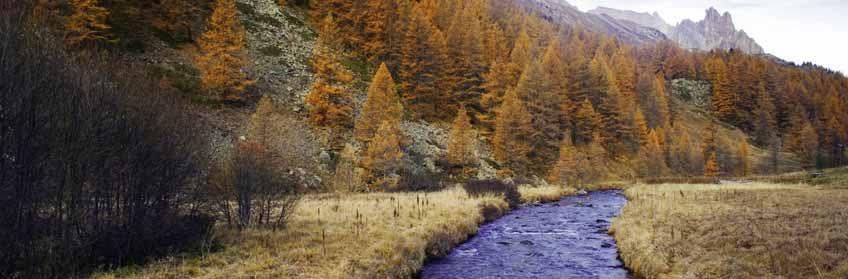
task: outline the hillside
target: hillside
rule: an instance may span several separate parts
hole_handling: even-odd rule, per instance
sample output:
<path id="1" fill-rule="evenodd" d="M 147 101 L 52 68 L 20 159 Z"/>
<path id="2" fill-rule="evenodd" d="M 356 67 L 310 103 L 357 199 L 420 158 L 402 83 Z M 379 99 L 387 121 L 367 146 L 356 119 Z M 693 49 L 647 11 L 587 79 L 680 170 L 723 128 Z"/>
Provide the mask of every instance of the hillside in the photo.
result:
<path id="1" fill-rule="evenodd" d="M 478 226 L 526 203 L 555 202 L 582 189 L 622 188 L 634 184 L 676 181 L 716 183 L 839 167 L 848 163 L 848 78 L 812 64 L 799 67 L 768 57 L 735 50 L 718 37 L 708 39 L 710 52 L 691 50 L 669 41 L 661 31 L 634 23 L 656 15 L 621 20 L 607 14 L 583 13 L 561 0 L 328 0 L 324 1 L 230 0 L 95 1 L 53 0 L 24 4 L 19 0 L 0 0 L 0 91 L 9 92 L 0 101 L 0 201 L 9 205 L 0 210 L 0 277 L 97 277 L 110 278 L 230 277 L 389 278 L 414 276 L 428 259 L 443 256 L 478 230 Z M 697 26 L 741 38 L 728 16 L 711 12 L 710 21 Z M 567 208 L 594 211 L 579 198 Z M 602 226 L 588 218 L 589 231 L 602 234 Z"/>
<path id="2" fill-rule="evenodd" d="M 270 96 L 281 108 L 296 116 L 303 125 L 308 125 L 308 106 L 305 99 L 315 79 L 310 63 L 318 31 L 310 21 L 307 10 L 301 5 L 282 10 L 273 0 L 238 0 L 239 14 L 246 31 L 246 52 L 248 56 L 250 76 L 258 82 L 252 90 L 260 96 Z M 438 163 L 448 150 L 450 127 L 441 121 L 427 121 L 408 119 L 401 127 L 410 142 L 405 146 L 406 162 L 412 171 L 419 173 L 428 172 L 439 173 L 447 170 Z M 197 73 L 191 64 L 195 47 L 190 44 L 170 45 L 162 41 L 153 51 L 148 51 L 137 57 L 162 74 L 163 79 L 179 82 L 184 79 L 197 83 Z M 744 132 L 733 125 L 720 122 L 703 110 L 708 107 L 677 99 L 680 96 L 671 96 L 679 104 L 680 111 L 676 122 L 691 135 L 698 135 L 710 123 L 719 128 L 728 156 L 737 151 L 736 143 L 744 139 Z M 250 107 L 195 106 L 196 114 L 210 124 L 215 135 L 224 135 L 217 142 L 227 145 L 245 135 L 249 119 Z M 536 12 L 545 11 L 541 17 L 568 26 L 598 21 L 599 15 L 583 14 L 568 5 L 546 2 L 520 3 L 520 6 Z M 355 74 L 355 86 L 350 88 L 356 100 L 355 111 L 360 114 L 370 79 L 375 68 L 358 57 L 350 57 L 341 62 Z M 491 141 L 482 138 L 476 143 L 480 157 L 478 178 L 494 177 L 499 167 L 492 151 Z M 320 149 L 313 159 L 325 166 L 315 169 L 329 169 L 334 163 L 326 160 L 325 156 L 335 157 L 336 152 L 328 145 L 333 131 L 313 127 L 310 133 Z M 601 33 L 614 35 L 626 42 L 648 43 L 657 38 L 649 37 L 632 37 L 641 32 L 631 33 L 598 27 Z M 753 166 L 765 165 L 766 157 L 764 147 L 753 146 Z M 799 167 L 797 160 L 781 160 L 785 165 L 781 169 L 794 170 Z M 364 147 L 355 142 L 349 142 L 350 147 L 356 150 Z M 197 88 L 188 87 L 185 94 L 196 94 Z M 630 176 L 627 170 L 611 177 Z M 593 30 L 592 24 L 587 24 L 588 30 Z M 787 153 L 780 158 L 793 157 Z M 712 92 L 700 92 L 701 96 Z"/>
<path id="3" fill-rule="evenodd" d="M 242 21 L 246 27 L 246 50 L 252 65 L 250 74 L 257 79 L 256 91 L 273 98 L 281 107 L 294 113 L 306 126 L 307 108 L 305 99 L 314 78 L 309 62 L 317 36 L 315 29 L 308 22 L 306 11 L 296 6 L 289 9 L 281 9 L 271 0 L 239 0 L 238 5 Z M 409 121 L 401 127 L 410 140 L 407 152 L 410 156 L 409 167 L 418 172 L 426 171 L 438 173 L 445 171 L 435 164 L 447 153 L 450 127 L 437 123 Z M 681 105 L 681 114 L 678 120 L 689 134 L 697 135 L 710 122 L 719 128 L 724 142 L 729 148 L 729 152 L 736 152 L 733 143 L 742 141 L 744 133 L 735 127 L 719 122 L 695 106 L 678 100 Z M 228 141 L 235 141 L 246 132 L 248 122 L 247 111 L 241 108 L 211 109 L 197 107 L 199 114 L 210 122 L 215 134 L 223 134 Z M 174 69 L 186 69 L 185 65 L 191 62 L 192 45 L 181 45 L 173 48 L 164 47 L 154 52 L 145 53 L 143 60 L 162 61 L 152 67 L 160 68 L 177 75 L 188 75 L 195 70 L 185 73 L 173 73 Z M 481 170 L 478 174 L 479 178 L 494 177 L 496 171 L 489 141 L 478 141 Z M 346 62 L 352 71 L 356 71 L 361 83 L 354 92 L 359 103 L 358 109 L 364 100 L 369 77 L 366 71 L 372 71 L 358 64 L 355 58 Z M 327 130 L 315 129 L 313 138 L 321 145 L 326 146 L 329 136 Z M 766 152 L 755 147 L 754 165 L 764 165 Z M 798 168 L 797 162 L 787 161 L 783 168 L 794 170 Z M 630 175 L 628 171 L 613 175 L 609 179 L 618 179 Z M 333 153 L 326 149 L 314 155 L 317 163 L 321 154 Z"/>

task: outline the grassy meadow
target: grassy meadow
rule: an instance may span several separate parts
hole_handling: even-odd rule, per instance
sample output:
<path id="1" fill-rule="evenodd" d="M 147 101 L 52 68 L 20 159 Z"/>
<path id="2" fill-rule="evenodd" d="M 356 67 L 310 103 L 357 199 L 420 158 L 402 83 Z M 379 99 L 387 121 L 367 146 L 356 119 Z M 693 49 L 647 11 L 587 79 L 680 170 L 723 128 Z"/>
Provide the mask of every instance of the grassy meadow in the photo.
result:
<path id="1" fill-rule="evenodd" d="M 500 196 L 469 197 L 462 188 L 453 188 L 431 193 L 310 194 L 299 204 L 286 229 L 276 231 L 268 230 L 250 230 L 241 232 L 230 230 L 219 231 L 216 236 L 222 249 L 199 256 L 173 257 L 140 267 L 130 267 L 106 273 L 96 274 L 95 278 L 353 278 L 407 278 L 417 273 L 427 258 L 445 256 L 454 247 L 476 233 L 480 224 L 504 214 L 510 209 L 507 202 Z M 528 202 L 557 200 L 564 195 L 573 194 L 573 190 L 554 186 L 536 187 L 524 186 L 519 189 Z"/>
<path id="2" fill-rule="evenodd" d="M 610 229 L 618 244 L 621 256 L 628 268 L 644 278 L 848 278 L 848 191 L 827 187 L 815 187 L 804 184 L 786 185 L 755 182 L 717 185 L 639 185 L 624 191 L 629 201 Z"/>

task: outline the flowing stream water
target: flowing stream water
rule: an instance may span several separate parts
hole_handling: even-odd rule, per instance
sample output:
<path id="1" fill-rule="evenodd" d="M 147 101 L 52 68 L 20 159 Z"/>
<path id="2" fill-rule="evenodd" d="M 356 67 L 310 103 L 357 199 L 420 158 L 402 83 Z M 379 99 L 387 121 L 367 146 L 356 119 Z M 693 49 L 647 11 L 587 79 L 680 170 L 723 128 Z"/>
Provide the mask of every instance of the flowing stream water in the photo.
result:
<path id="1" fill-rule="evenodd" d="M 509 213 L 496 221 L 483 225 L 476 236 L 453 250 L 449 256 L 431 262 L 425 265 L 420 275 L 423 279 L 464 278 L 632 278 L 619 259 L 615 241 L 607 232 L 612 218 L 618 215 L 626 200 L 619 191 L 597 191 L 587 195 L 566 197 L 556 203 L 525 206 Z"/>

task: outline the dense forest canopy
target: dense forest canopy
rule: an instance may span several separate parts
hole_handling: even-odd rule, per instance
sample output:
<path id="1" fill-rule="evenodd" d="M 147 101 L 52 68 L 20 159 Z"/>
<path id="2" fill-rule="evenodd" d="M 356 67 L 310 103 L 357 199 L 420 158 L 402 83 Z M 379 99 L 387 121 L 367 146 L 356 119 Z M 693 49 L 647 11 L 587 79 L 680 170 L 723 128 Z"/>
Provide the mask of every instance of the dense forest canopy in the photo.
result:
<path id="1" fill-rule="evenodd" d="M 835 166 L 844 162 L 848 115 L 846 108 L 848 82 L 842 74 L 809 64 L 797 66 L 765 56 L 755 56 L 732 50 L 704 52 L 684 50 L 669 41 L 645 45 L 629 45 L 611 36 L 588 31 L 580 26 L 563 25 L 532 14 L 515 1 L 403 0 L 329 0 L 325 1 L 279 1 L 280 5 L 306 9 L 319 38 L 312 63 L 318 79 L 308 98 L 313 126 L 332 128 L 336 136 L 330 149 L 340 151 L 358 123 L 375 126 L 366 129 L 377 130 L 379 122 L 354 120 L 353 77 L 342 62 L 351 58 L 364 58 L 374 71 L 384 65 L 390 74 L 408 120 L 451 122 L 459 111 L 467 113 L 474 128 L 497 150 L 505 145 L 523 148 L 508 160 L 528 163 L 526 169 L 505 171 L 546 176 L 555 164 L 563 141 L 566 137 L 578 148 L 596 143 L 603 147 L 606 157 L 614 161 L 636 161 L 651 142 L 651 134 L 658 138 L 665 164 L 661 174 L 699 174 L 714 151 L 724 173 L 735 171 L 732 148 L 712 146 L 705 134 L 687 135 L 677 122 L 681 104 L 668 88 L 671 80 L 707 81 L 711 87 L 705 108 L 715 117 L 748 133 L 752 144 L 764 150 L 794 152 L 806 167 Z M 33 13 L 67 29 L 66 44 L 76 47 L 131 47 L 145 33 L 129 31 L 140 26 L 160 37 L 196 43 L 201 47 L 197 62 L 205 89 L 215 99 L 239 102 L 252 82 L 244 73 L 244 29 L 238 19 L 237 3 L 233 0 L 197 1 L 172 0 L 154 1 L 124 1 L 41 0 Z M 686 161 L 700 166 L 681 166 L 670 158 L 686 155 L 673 153 L 680 138 L 699 139 L 704 147 L 701 156 Z M 503 112 L 507 103 L 511 111 L 526 111 L 526 117 Z M 497 123 L 524 123 L 527 127 L 506 127 Z M 357 131 L 357 141 L 365 143 L 372 141 Z M 506 102 L 510 91 L 521 104 Z M 505 167 L 516 163 L 499 160 Z M 520 131 L 523 135 L 503 135 Z"/>

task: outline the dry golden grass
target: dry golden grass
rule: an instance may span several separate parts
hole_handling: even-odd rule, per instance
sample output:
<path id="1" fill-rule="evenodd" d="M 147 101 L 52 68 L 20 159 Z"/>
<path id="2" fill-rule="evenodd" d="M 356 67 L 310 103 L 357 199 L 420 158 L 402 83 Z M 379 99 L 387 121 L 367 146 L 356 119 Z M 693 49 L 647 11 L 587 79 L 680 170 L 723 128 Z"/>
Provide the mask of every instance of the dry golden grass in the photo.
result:
<path id="1" fill-rule="evenodd" d="M 522 203 L 547 203 L 559 201 L 562 197 L 576 194 L 576 190 L 572 188 L 555 185 L 539 186 L 538 187 L 529 185 L 522 185 L 518 187 Z"/>
<path id="2" fill-rule="evenodd" d="M 725 185 L 641 185 L 628 189 L 625 193 L 630 200 L 610 229 L 617 241 L 621 256 L 627 266 L 637 274 L 646 278 L 848 278 L 848 191 L 761 183 Z"/>
<path id="3" fill-rule="evenodd" d="M 224 250 L 193 258 L 171 258 L 145 266 L 138 270 L 125 269 L 95 276 L 101 278 L 353 278 L 403 278 L 412 276 L 419 270 L 428 256 L 444 256 L 456 245 L 475 233 L 486 215 L 490 218 L 502 215 L 509 209 L 507 203 L 500 197 L 469 198 L 462 189 L 456 188 L 434 193 L 418 193 L 334 195 L 307 196 L 297 209 L 285 231 L 256 230 L 243 232 L 225 231 L 219 234 Z"/>

